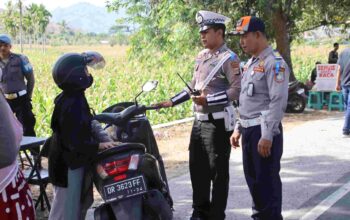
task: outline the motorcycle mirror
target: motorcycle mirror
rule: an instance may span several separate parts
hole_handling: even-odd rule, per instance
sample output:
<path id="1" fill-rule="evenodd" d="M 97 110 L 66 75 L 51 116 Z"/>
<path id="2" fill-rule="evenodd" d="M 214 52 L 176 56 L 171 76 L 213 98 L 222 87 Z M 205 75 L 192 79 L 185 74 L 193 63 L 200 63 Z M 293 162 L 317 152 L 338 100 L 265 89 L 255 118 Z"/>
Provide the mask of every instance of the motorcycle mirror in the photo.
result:
<path id="1" fill-rule="evenodd" d="M 148 92 L 153 90 L 157 87 L 158 83 L 159 82 L 155 80 L 153 81 L 149 81 L 144 84 L 142 88 L 143 92 Z"/>
<path id="2" fill-rule="evenodd" d="M 137 106 L 137 98 L 144 92 L 148 92 L 153 90 L 157 87 L 158 83 L 158 81 L 154 80 L 153 81 L 149 81 L 144 84 L 142 88 L 142 91 L 138 94 L 137 95 L 135 98 L 135 103 Z"/>

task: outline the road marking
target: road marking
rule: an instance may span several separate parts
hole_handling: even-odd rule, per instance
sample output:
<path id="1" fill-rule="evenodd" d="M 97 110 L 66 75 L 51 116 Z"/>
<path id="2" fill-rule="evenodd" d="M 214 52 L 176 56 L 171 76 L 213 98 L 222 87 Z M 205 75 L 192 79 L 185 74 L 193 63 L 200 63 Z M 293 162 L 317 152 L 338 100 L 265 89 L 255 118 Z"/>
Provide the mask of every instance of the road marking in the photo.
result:
<path id="1" fill-rule="evenodd" d="M 350 181 L 349 181 L 340 188 L 330 195 L 325 199 L 321 202 L 315 207 L 305 214 L 300 220 L 315 220 L 320 216 L 326 211 L 339 200 L 343 197 L 348 193 L 350 192 Z"/>

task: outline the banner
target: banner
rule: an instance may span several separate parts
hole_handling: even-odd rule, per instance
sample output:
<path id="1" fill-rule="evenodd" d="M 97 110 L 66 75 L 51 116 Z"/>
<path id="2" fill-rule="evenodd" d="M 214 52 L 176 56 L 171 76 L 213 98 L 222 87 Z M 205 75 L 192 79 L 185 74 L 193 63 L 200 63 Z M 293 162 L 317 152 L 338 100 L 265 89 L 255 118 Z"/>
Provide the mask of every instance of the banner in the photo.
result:
<path id="1" fill-rule="evenodd" d="M 317 64 L 316 67 L 317 71 L 316 86 L 317 91 L 335 91 L 337 75 L 338 68 L 338 64 Z"/>

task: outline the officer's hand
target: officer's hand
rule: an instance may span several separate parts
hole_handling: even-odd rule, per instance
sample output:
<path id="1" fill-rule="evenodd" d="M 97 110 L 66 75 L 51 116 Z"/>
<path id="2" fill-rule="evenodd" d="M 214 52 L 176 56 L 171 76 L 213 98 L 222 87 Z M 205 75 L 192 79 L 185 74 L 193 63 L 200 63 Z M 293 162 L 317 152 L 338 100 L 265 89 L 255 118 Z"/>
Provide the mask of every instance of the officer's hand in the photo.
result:
<path id="1" fill-rule="evenodd" d="M 261 138 L 258 143 L 258 151 L 261 156 L 265 158 L 270 156 L 271 152 L 272 142 L 268 140 L 264 139 Z"/>
<path id="2" fill-rule="evenodd" d="M 102 142 L 104 143 L 99 143 L 99 150 L 103 150 L 111 148 L 117 146 L 117 143 L 115 142 Z"/>
<path id="3" fill-rule="evenodd" d="M 239 142 L 239 141 L 241 134 L 240 135 L 239 131 L 234 131 L 230 138 L 230 140 L 231 146 L 235 149 L 239 147 L 240 147 Z"/>
<path id="4" fill-rule="evenodd" d="M 336 86 L 336 91 L 340 91 L 341 89 L 341 87 L 338 83 Z"/>
<path id="5" fill-rule="evenodd" d="M 169 100 L 167 101 L 165 101 L 157 103 L 152 105 L 152 107 L 164 108 L 168 108 L 173 106 L 173 103 Z"/>
<path id="6" fill-rule="evenodd" d="M 191 96 L 192 99 L 195 104 L 205 106 L 207 105 L 207 101 L 205 96 L 201 95 L 202 96 Z"/>

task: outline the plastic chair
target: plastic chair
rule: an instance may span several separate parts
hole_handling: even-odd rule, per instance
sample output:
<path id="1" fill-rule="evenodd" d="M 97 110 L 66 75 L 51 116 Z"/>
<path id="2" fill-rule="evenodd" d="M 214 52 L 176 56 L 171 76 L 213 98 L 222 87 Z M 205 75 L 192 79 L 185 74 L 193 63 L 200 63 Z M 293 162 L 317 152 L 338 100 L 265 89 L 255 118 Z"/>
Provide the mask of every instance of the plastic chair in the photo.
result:
<path id="1" fill-rule="evenodd" d="M 309 91 L 308 102 L 308 108 L 321 109 L 323 108 L 322 97 L 322 92 L 316 91 Z"/>
<path id="2" fill-rule="evenodd" d="M 330 95 L 328 107 L 328 110 L 331 111 L 333 109 L 338 109 L 340 111 L 344 111 L 344 104 L 343 97 L 342 93 L 338 92 L 331 92 Z"/>

